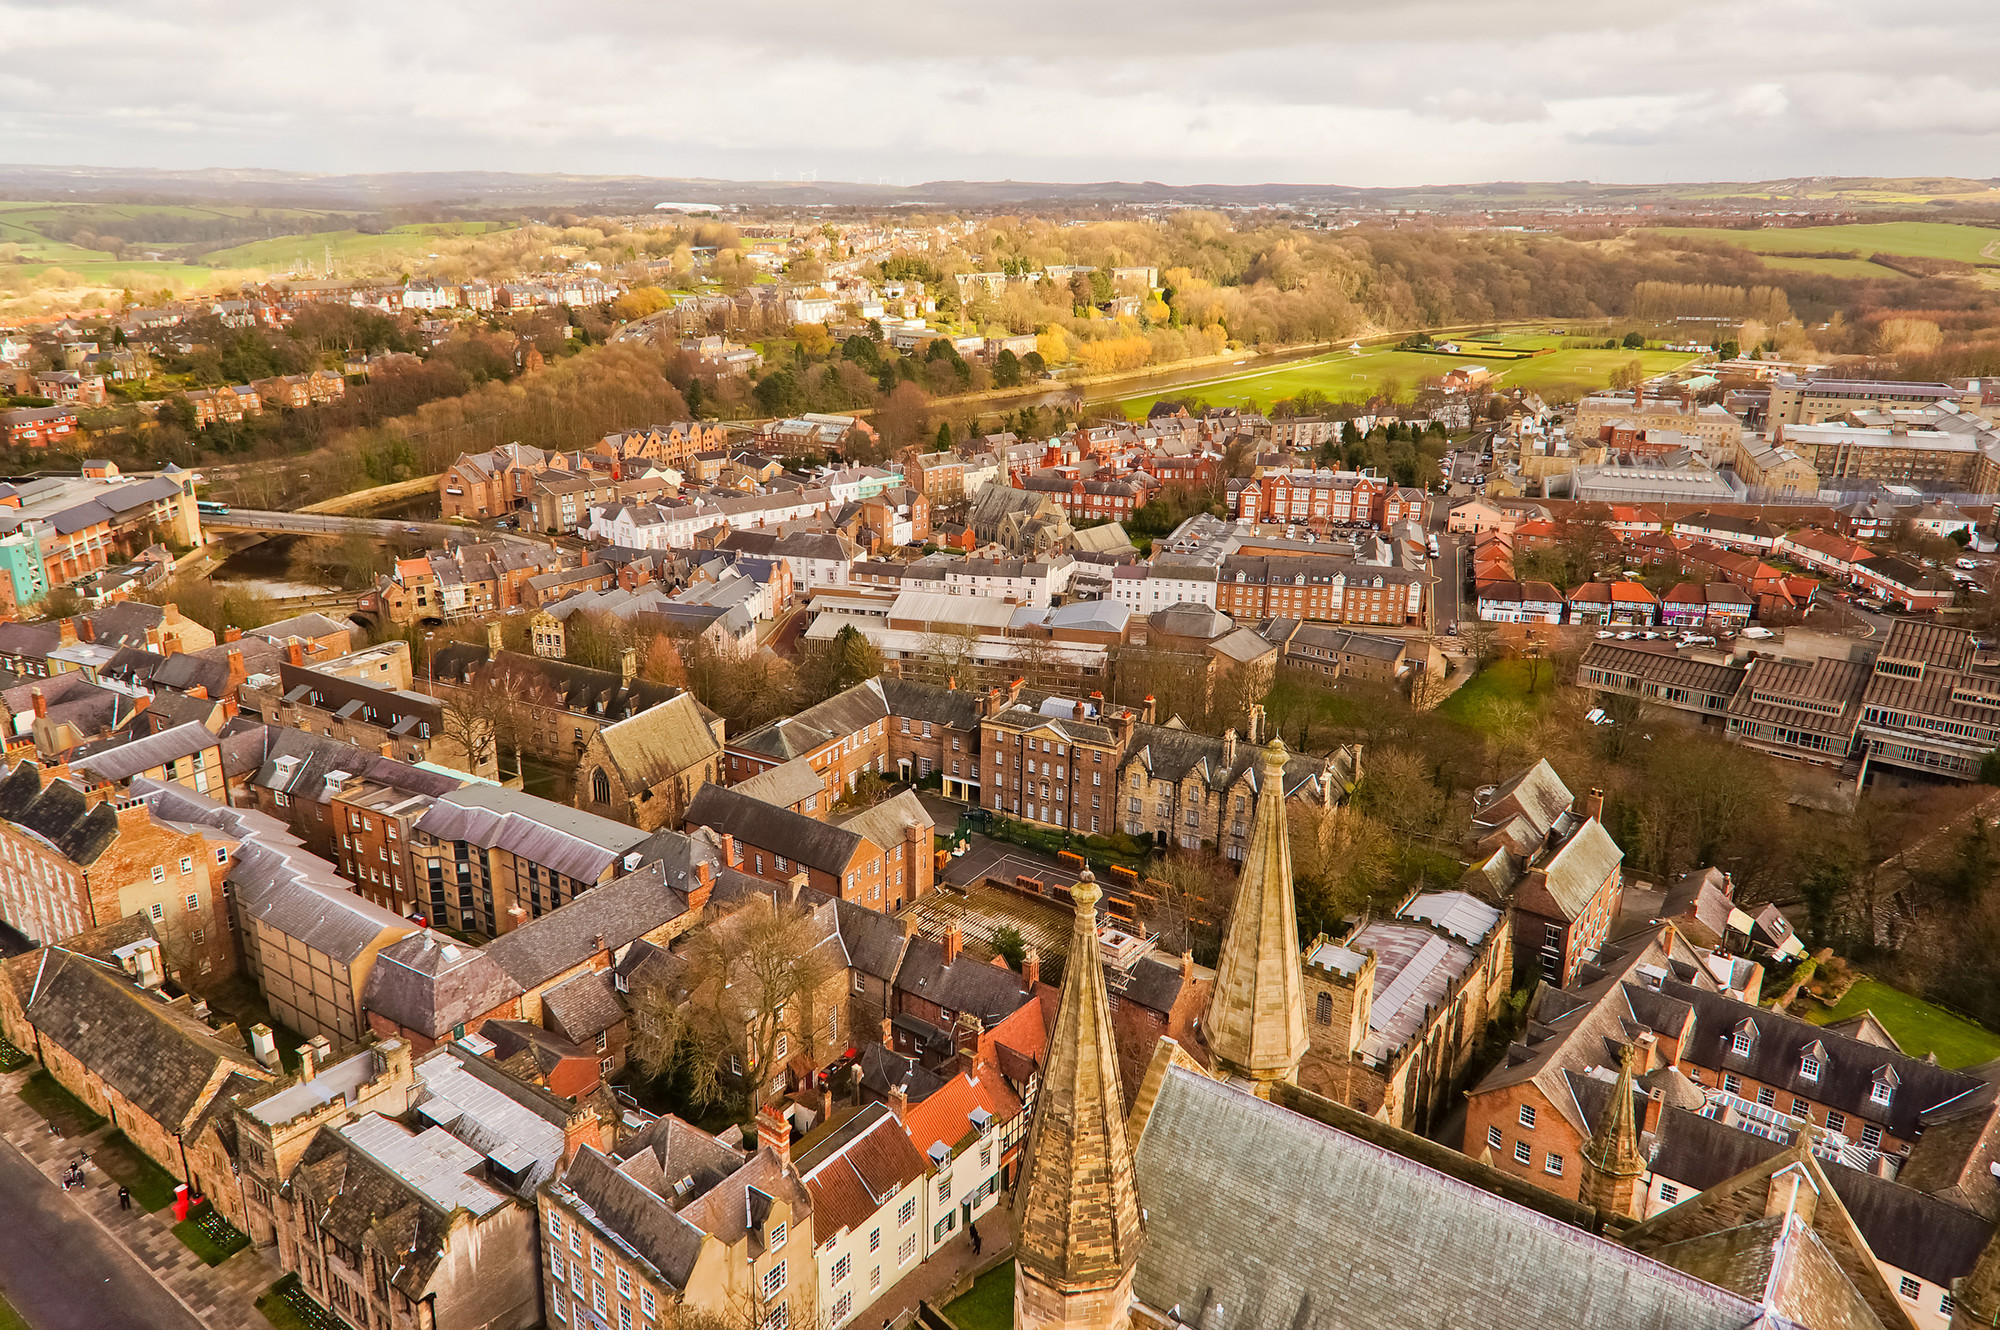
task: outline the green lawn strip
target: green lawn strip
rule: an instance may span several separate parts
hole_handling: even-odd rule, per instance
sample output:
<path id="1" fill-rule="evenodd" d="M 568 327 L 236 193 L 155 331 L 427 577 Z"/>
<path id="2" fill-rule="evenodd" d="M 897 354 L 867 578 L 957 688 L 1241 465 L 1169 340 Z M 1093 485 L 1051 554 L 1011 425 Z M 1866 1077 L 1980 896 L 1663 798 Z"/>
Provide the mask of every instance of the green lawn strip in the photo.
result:
<path id="1" fill-rule="evenodd" d="M 1823 1026 L 1844 1020 L 1869 1010 L 1909 1055 L 1917 1057 L 1934 1052 L 1942 1065 L 1949 1067 L 1969 1066 L 2000 1057 L 2000 1034 L 1870 978 L 1857 979 L 1836 1007 L 1809 1011 L 1808 1019 Z"/>
<path id="2" fill-rule="evenodd" d="M 158 1211 L 171 1203 L 177 1183 L 175 1178 L 142 1152 L 121 1132 L 114 1132 L 94 1148 L 91 1159 L 112 1180 L 130 1191 L 133 1202 L 147 1212 Z"/>
<path id="3" fill-rule="evenodd" d="M 1983 227 L 1931 222 L 1895 222 L 1806 227 L 1788 227 L 1742 230 L 1723 228 L 1646 228 L 1635 233 L 1641 236 L 1716 240 L 1761 254 L 1801 254 L 1857 255 L 1864 260 L 1872 253 L 1955 260 L 1970 263 L 1994 263 L 1982 251 L 1995 240 L 1995 232 Z"/>
<path id="4" fill-rule="evenodd" d="M 1492 727 L 1495 707 L 1512 703 L 1535 709 L 1547 704 L 1554 692 L 1555 668 L 1551 661 L 1532 662 L 1527 659 L 1518 658 L 1494 662 L 1481 669 L 1438 707 L 1439 713 L 1459 722 L 1482 730 Z M 1532 696 L 1529 690 L 1531 665 L 1535 666 L 1535 690 Z"/>
<path id="5" fill-rule="evenodd" d="M 215 1213 L 210 1205 L 205 1204 L 192 1212 L 189 1218 L 173 1226 L 174 1234 L 208 1266 L 217 1265 L 250 1244 L 248 1237 Z"/>
<path id="6" fill-rule="evenodd" d="M 4 1290 L 0 1290 L 0 1330 L 31 1330 L 27 1322 L 4 1297 Z"/>
<path id="7" fill-rule="evenodd" d="M 65 1136 L 87 1135 L 106 1124 L 106 1120 L 68 1092 L 44 1069 L 33 1074 L 23 1085 L 19 1093 L 24 1102 Z"/>
<path id="8" fill-rule="evenodd" d="M 1011 1330 L 1013 1318 L 1015 1264 L 1009 1260 L 978 1277 L 969 1291 L 942 1308 L 943 1314 L 961 1330 Z"/>
<path id="9" fill-rule="evenodd" d="M 254 1304 L 276 1330 L 347 1330 L 346 1324 L 333 1312 L 314 1301 L 302 1286 L 296 1274 L 288 1274 L 273 1284 Z"/>

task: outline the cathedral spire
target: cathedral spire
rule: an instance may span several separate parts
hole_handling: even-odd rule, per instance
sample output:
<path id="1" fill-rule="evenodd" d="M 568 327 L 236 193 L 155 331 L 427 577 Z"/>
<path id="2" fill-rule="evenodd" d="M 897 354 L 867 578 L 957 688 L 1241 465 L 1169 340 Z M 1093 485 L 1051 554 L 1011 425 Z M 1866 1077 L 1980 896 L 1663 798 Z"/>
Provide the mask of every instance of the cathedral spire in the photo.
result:
<path id="1" fill-rule="evenodd" d="M 1263 1095 L 1272 1081 L 1292 1080 L 1307 1049 L 1300 961 L 1287 830 L 1283 771 L 1289 756 L 1281 739 L 1274 738 L 1261 755 L 1259 791 L 1237 889 L 1218 963 L 1217 977 L 1204 1028 L 1207 1046 L 1221 1074 L 1253 1083 Z"/>
<path id="2" fill-rule="evenodd" d="M 1088 870 L 1074 888 L 1075 919 L 1058 1014 L 1042 1078 L 1026 1156 L 1026 1177 L 1021 1189 L 1014 1323 L 1018 1330 L 1122 1330 L 1128 1323 L 1133 1276 L 1143 1234 L 1125 1126 L 1120 1080 L 1096 928 L 1096 906 L 1101 894 Z"/>
<path id="3" fill-rule="evenodd" d="M 1617 1226 L 1637 1219 L 1638 1182 L 1646 1167 L 1639 1148 L 1633 1105 L 1634 1087 L 1633 1069 L 1634 1051 L 1630 1044 L 1620 1047 L 1620 1070 L 1611 1097 L 1582 1152 L 1584 1161 L 1580 1200 L 1596 1209 L 1601 1222 Z"/>

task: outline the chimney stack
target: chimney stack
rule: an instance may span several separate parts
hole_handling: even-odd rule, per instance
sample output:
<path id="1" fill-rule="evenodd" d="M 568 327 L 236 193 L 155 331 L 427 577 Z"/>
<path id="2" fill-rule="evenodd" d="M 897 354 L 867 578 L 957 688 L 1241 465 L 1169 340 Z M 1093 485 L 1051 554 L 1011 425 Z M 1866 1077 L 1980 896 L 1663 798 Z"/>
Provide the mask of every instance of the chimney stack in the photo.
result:
<path id="1" fill-rule="evenodd" d="M 78 632 L 75 618 L 65 618 L 60 620 L 58 625 L 59 635 L 59 646 L 66 646 L 75 645 L 78 640 Z"/>
<path id="2" fill-rule="evenodd" d="M 1155 723 L 1156 711 L 1156 700 L 1153 694 L 1147 694 L 1144 699 L 1140 718 L 1142 722 L 1150 725 Z"/>
<path id="3" fill-rule="evenodd" d="M 943 938 L 944 964 L 949 965 L 954 963 L 962 951 L 963 935 L 961 927 L 955 921 L 945 928 Z"/>
<path id="4" fill-rule="evenodd" d="M 822 1125 L 831 1119 L 834 1106 L 834 1092 L 830 1080 L 822 1086 L 820 1116 Z"/>
<path id="5" fill-rule="evenodd" d="M 163 623 L 179 623 L 182 617 L 175 602 L 163 605 Z"/>
<path id="6" fill-rule="evenodd" d="M 637 649 L 633 647 L 625 647 L 620 654 L 620 669 L 621 683 L 626 686 L 630 685 L 637 676 Z"/>
<path id="7" fill-rule="evenodd" d="M 1183 952 L 1180 958 L 1180 971 L 1184 985 L 1193 979 L 1194 965 L 1191 948 Z"/>
<path id="8" fill-rule="evenodd" d="M 502 635 L 501 624 L 497 621 L 486 624 L 486 638 L 489 651 L 496 654 L 502 650 Z"/>
<path id="9" fill-rule="evenodd" d="M 1266 742 L 1264 737 L 1265 709 L 1261 703 L 1251 704 L 1249 711 L 1247 739 L 1252 746 L 1261 747 Z"/>
<path id="10" fill-rule="evenodd" d="M 1031 991 L 1040 984 L 1041 959 L 1037 948 L 1031 945 L 1024 952 L 1021 971 L 1024 982 Z"/>
<path id="11" fill-rule="evenodd" d="M 196 684 L 187 689 L 187 695 L 192 698 L 203 700 L 208 700 L 207 686 Z"/>
<path id="12" fill-rule="evenodd" d="M 713 867 L 704 859 L 695 866 L 696 880 L 687 893 L 689 912 L 698 912 L 705 906 L 712 892 L 714 883 Z"/>
<path id="13" fill-rule="evenodd" d="M 222 640 L 225 644 L 241 641 L 242 633 L 240 628 L 232 625 L 225 627 Z"/>
<path id="14" fill-rule="evenodd" d="M 1225 730 L 1223 737 L 1223 763 L 1225 767 L 1233 766 L 1237 752 L 1238 740 L 1237 732 L 1233 727 Z"/>
<path id="15" fill-rule="evenodd" d="M 304 655 L 301 642 L 294 637 L 287 640 L 287 660 L 293 667 L 302 667 L 304 663 Z"/>
<path id="16" fill-rule="evenodd" d="M 587 1144 L 601 1150 L 603 1146 L 601 1125 L 595 1111 L 588 1108 L 579 1107 L 566 1118 L 563 1128 L 563 1160 L 565 1167 L 571 1162 L 582 1145 Z"/>
<path id="17" fill-rule="evenodd" d="M 244 662 L 242 649 L 238 647 L 230 649 L 227 655 L 227 691 L 232 697 L 247 680 L 247 670 Z"/>
<path id="18" fill-rule="evenodd" d="M 720 836 L 720 850 L 723 867 L 728 868 L 734 868 L 738 862 L 733 834 L 725 833 Z"/>
<path id="19" fill-rule="evenodd" d="M 1586 815 L 1590 818 L 1601 822 L 1603 813 L 1604 793 L 1601 788 L 1592 788 L 1586 798 L 1585 809 Z"/>
<path id="20" fill-rule="evenodd" d="M 34 713 L 37 719 L 43 719 L 47 717 L 48 706 L 44 691 L 37 685 L 31 689 L 31 696 Z"/>
<path id="21" fill-rule="evenodd" d="M 775 1104 L 767 1103 L 758 1111 L 756 1122 L 760 1150 L 769 1149 L 777 1155 L 782 1166 L 790 1167 L 791 1125 L 788 1118 Z"/>
<path id="22" fill-rule="evenodd" d="M 884 1047 L 893 1051 L 895 1046 L 893 1020 L 885 1015 L 881 1021 L 881 1041 Z"/>
<path id="23" fill-rule="evenodd" d="M 887 1105 L 891 1114 L 900 1123 L 905 1121 L 908 1109 L 908 1098 L 906 1085 L 898 1084 L 890 1089 L 888 1093 Z"/>
<path id="24" fill-rule="evenodd" d="M 296 1051 L 299 1061 L 298 1074 L 302 1082 L 310 1082 L 315 1078 L 317 1070 L 316 1064 L 317 1050 L 309 1043 L 299 1045 Z"/>

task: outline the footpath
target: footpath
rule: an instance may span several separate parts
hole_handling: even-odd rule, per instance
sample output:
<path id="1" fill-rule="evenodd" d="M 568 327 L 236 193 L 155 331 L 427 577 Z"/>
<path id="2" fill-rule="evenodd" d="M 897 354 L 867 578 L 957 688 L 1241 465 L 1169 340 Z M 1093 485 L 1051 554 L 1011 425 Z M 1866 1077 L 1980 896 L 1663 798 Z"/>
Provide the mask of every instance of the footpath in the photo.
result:
<path id="1" fill-rule="evenodd" d="M 173 1234 L 171 1207 L 150 1215 L 136 1207 L 122 1212 L 118 1203 L 118 1184 L 92 1164 L 85 1167 L 85 1186 L 63 1194 L 62 1200 L 75 1206 L 127 1250 L 204 1326 L 216 1330 L 270 1330 L 270 1323 L 254 1306 L 255 1301 L 282 1272 L 253 1246 L 238 1252 L 211 1268 Z M 95 1155 L 96 1145 L 114 1130 L 108 1125 L 85 1137 L 65 1137 L 52 1134 L 47 1123 L 17 1093 L 35 1067 L 0 1076 L 0 1136 L 59 1187 L 61 1175 L 80 1151 Z"/>

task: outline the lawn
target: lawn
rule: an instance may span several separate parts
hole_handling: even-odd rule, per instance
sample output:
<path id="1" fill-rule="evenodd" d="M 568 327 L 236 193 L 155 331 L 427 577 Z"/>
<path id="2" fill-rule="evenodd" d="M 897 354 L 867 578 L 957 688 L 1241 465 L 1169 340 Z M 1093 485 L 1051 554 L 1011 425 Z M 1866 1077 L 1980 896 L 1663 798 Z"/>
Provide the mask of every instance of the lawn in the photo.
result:
<path id="1" fill-rule="evenodd" d="M 334 1313 L 315 1302 L 303 1288 L 296 1274 L 289 1274 L 273 1284 L 254 1304 L 276 1330 L 347 1330 L 346 1323 Z"/>
<path id="2" fill-rule="evenodd" d="M 68 1092 L 45 1070 L 38 1070 L 24 1083 L 19 1093 L 23 1101 L 40 1116 L 53 1125 L 62 1136 L 69 1137 L 87 1135 L 105 1125 L 106 1120 Z"/>
<path id="3" fill-rule="evenodd" d="M 962 1330 L 1012 1330 L 1015 1264 L 1009 1260 L 977 1278 L 971 1290 L 942 1308 L 943 1314 Z"/>
<path id="4" fill-rule="evenodd" d="M 213 1211 L 212 1207 L 205 1203 L 190 1213 L 190 1218 L 173 1226 L 173 1233 L 207 1265 L 214 1267 L 249 1245 L 248 1237 Z"/>
<path id="5" fill-rule="evenodd" d="M 1578 395 L 1608 386 L 1612 372 L 1638 359 L 1649 376 L 1683 368 L 1697 357 L 1675 352 L 1590 349 L 1569 349 L 1515 361 L 1483 359 L 1465 355 L 1386 350 L 1355 355 L 1337 352 L 1249 373 L 1184 385 L 1119 400 L 1116 405 L 1129 418 L 1143 418 L 1155 401 L 1201 398 L 1213 406 L 1266 405 L 1312 389 L 1336 401 L 1364 401 L 1393 379 L 1405 396 L 1426 379 L 1440 377 L 1455 366 L 1476 365 L 1491 371 L 1496 388 L 1525 387 L 1541 393 L 1563 392 Z M 1510 348 L 1518 341 L 1530 349 L 1562 340 L 1554 336 L 1501 339 Z"/>
<path id="6" fill-rule="evenodd" d="M 133 1201 L 146 1212 L 158 1211 L 172 1202 L 177 1183 L 173 1176 L 144 1154 L 121 1132 L 114 1132 L 92 1151 L 92 1162 L 115 1182 L 129 1190 Z"/>
<path id="7" fill-rule="evenodd" d="M 27 1322 L 5 1299 L 4 1296 L 0 1296 L 0 1330 L 31 1330 Z"/>
<path id="8" fill-rule="evenodd" d="M 1865 1010 L 1870 1010 L 1909 1055 L 1919 1057 L 1934 1051 L 1942 1066 L 1962 1067 L 2000 1058 L 2000 1034 L 1872 979 L 1863 978 L 1856 980 L 1836 1007 L 1810 1011 L 1807 1019 L 1822 1026 L 1847 1019 Z"/>
<path id="9" fill-rule="evenodd" d="M 1438 713 L 1476 729 L 1484 730 L 1494 727 L 1497 708 L 1516 703 L 1534 709 L 1546 705 L 1553 696 L 1556 682 L 1554 665 L 1547 659 L 1536 662 L 1526 658 L 1516 658 L 1489 663 L 1439 705 Z M 1534 693 L 1529 691 L 1531 666 L 1536 670 Z"/>
<path id="10" fill-rule="evenodd" d="M 1647 228 L 1638 234 L 1724 242 L 1762 254 L 1827 254 L 1865 258 L 1876 252 L 1992 265 L 2000 262 L 2000 231 L 1974 226 L 1928 222 L 1893 222 L 1811 227 L 1740 230 L 1725 228 Z"/>
<path id="11" fill-rule="evenodd" d="M 336 262 L 399 256 L 420 258 L 428 252 L 439 235 L 432 227 L 423 230 L 367 235 L 353 229 L 301 234 L 248 243 L 203 254 L 202 263 L 215 268 L 257 268 L 277 270 L 310 263 L 317 270 L 330 246 Z"/>

